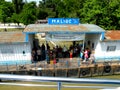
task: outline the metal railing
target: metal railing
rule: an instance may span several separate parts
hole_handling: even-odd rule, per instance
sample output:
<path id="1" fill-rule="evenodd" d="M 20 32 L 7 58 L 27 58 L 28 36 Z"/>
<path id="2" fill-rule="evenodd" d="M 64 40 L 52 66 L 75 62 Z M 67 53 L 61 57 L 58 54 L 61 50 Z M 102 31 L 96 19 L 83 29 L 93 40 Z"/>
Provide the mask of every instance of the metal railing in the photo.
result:
<path id="1" fill-rule="evenodd" d="M 49 87 L 55 87 L 58 89 L 56 90 L 61 90 L 61 88 L 90 88 L 105 89 L 116 89 L 117 87 L 118 86 L 114 86 L 112 85 L 120 85 L 120 80 L 116 80 L 104 79 L 98 79 L 82 78 L 70 78 L 54 77 L 47 77 L 37 76 L 21 75 L 4 74 L 0 74 L 0 79 L 3 80 L 14 80 L 23 81 L 27 81 L 32 82 L 30 81 L 39 82 L 44 82 L 42 81 L 49 82 L 55 82 L 58 84 L 56 85 L 45 85 L 41 84 L 43 85 L 37 84 L 26 84 L 12 83 L 8 83 L 0 82 L 1 85 L 9 85 L 24 86 L 34 86 Z M 83 83 L 82 84 L 84 83 L 87 84 L 94 84 L 92 85 L 97 84 L 111 84 L 112 86 L 82 86 L 63 85 L 65 83 L 69 83 L 74 84 L 72 83 L 79 84 Z"/>
<path id="2" fill-rule="evenodd" d="M 84 77 L 89 77 L 98 76 L 111 75 L 120 74 L 120 61 L 114 62 L 106 62 L 108 63 L 104 62 L 98 62 L 94 64 L 85 63 L 81 64 L 80 64 L 79 60 L 74 61 L 66 60 L 60 60 L 59 62 L 54 64 L 55 63 L 51 63 L 49 64 L 45 61 L 38 62 L 36 63 L 21 65 L 4 65 L 0 66 L 0 71 L 1 75 L 2 73 L 24 75 L 42 76 L 45 76 L 50 77 L 48 76 L 57 77 L 79 77 L 77 78 Z"/>

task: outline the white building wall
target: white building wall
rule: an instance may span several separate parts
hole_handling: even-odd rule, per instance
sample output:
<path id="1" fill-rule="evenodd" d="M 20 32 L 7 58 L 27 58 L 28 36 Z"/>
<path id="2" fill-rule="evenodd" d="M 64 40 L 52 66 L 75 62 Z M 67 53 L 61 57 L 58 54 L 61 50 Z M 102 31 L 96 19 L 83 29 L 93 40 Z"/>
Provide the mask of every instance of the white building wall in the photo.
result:
<path id="1" fill-rule="evenodd" d="M 101 36 L 101 34 L 86 34 L 85 39 L 86 47 L 89 47 L 87 48 L 92 49 L 92 44 L 93 42 L 94 44 L 94 48 L 93 49 L 96 49 L 96 47 L 100 40 Z M 88 41 L 90 41 L 90 46 L 88 45 Z"/>
<path id="2" fill-rule="evenodd" d="M 13 64 L 24 64 L 31 63 L 31 48 L 29 43 L 18 43 L 16 44 L 0 44 L 0 65 L 5 64 L 10 64 L 8 65 Z M 24 54 L 22 53 L 25 52 Z"/>
<path id="3" fill-rule="evenodd" d="M 95 56 L 96 60 L 114 60 L 118 59 L 116 60 L 120 59 L 120 42 L 118 41 L 109 41 L 105 42 L 99 42 L 96 47 L 95 52 Z M 116 46 L 116 47 L 115 51 L 107 51 L 107 47 L 109 46 Z"/>
<path id="4" fill-rule="evenodd" d="M 33 48 L 33 44 L 34 34 L 29 34 L 29 43 L 31 44 L 31 48 Z"/>

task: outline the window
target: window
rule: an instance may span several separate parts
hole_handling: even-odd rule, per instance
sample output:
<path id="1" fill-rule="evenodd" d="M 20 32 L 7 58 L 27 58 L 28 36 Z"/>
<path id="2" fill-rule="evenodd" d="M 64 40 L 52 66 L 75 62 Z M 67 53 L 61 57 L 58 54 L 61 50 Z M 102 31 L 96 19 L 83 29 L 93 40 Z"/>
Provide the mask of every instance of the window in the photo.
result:
<path id="1" fill-rule="evenodd" d="M 107 51 L 115 51 L 116 50 L 116 46 L 107 46 Z"/>

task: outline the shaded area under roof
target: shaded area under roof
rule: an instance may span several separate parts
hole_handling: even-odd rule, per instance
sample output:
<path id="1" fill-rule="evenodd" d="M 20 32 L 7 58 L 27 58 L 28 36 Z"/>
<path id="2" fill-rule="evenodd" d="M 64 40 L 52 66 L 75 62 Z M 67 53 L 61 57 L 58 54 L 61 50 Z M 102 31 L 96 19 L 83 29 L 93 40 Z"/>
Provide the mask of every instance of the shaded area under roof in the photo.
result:
<path id="1" fill-rule="evenodd" d="M 42 24 L 31 24 L 27 26 L 24 30 L 24 32 L 53 32 L 54 30 L 54 32 L 58 31 L 56 32 L 61 31 L 76 32 L 104 32 L 106 31 L 102 28 L 96 25 L 92 24 L 86 24 L 72 25 L 56 25 Z"/>
<path id="2" fill-rule="evenodd" d="M 25 34 L 24 34 L 21 32 L 0 32 L 0 43 L 10 43 L 21 42 L 25 42 Z"/>
<path id="3" fill-rule="evenodd" d="M 110 31 L 106 31 L 105 36 L 106 39 L 104 40 L 120 40 L 120 30 L 108 30 Z"/>

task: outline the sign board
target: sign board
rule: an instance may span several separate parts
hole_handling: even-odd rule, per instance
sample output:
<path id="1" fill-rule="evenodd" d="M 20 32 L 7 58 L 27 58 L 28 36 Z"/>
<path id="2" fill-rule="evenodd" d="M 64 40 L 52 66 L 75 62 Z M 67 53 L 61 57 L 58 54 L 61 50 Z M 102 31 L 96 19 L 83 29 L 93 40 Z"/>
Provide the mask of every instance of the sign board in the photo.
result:
<path id="1" fill-rule="evenodd" d="M 47 32 L 46 36 L 46 40 L 49 41 L 78 41 L 86 39 L 85 38 L 85 34 L 71 34 L 73 33 L 69 34 L 48 34 Z"/>
<path id="2" fill-rule="evenodd" d="M 73 25 L 77 25 L 81 22 L 79 22 L 79 18 L 48 18 L 48 24 L 54 25 L 55 24 L 65 24 L 63 25 L 68 24 Z"/>

